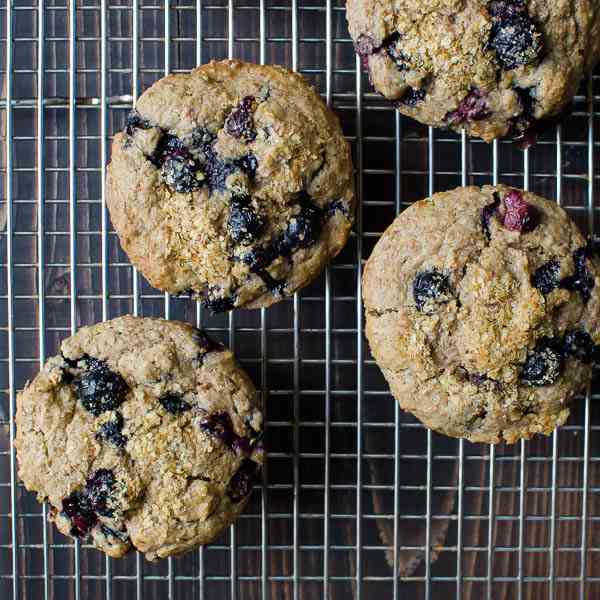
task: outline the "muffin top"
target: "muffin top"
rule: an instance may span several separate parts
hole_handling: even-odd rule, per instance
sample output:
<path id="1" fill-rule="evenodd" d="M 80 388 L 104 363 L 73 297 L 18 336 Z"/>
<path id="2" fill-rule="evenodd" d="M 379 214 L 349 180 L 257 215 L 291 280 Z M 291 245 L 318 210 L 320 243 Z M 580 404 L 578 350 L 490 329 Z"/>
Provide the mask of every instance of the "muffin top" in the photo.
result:
<path id="1" fill-rule="evenodd" d="M 124 132 L 115 135 L 107 183 L 107 202 L 115 229 L 128 256 L 154 287 L 176 294 L 188 293 L 201 298 L 215 312 L 237 307 L 265 307 L 311 282 L 346 243 L 352 225 L 354 209 L 353 171 L 349 148 L 336 117 L 301 76 L 283 68 L 223 60 L 204 65 L 187 74 L 173 74 L 155 83 L 140 98 Z"/>
<path id="2" fill-rule="evenodd" d="M 362 56 L 375 89 L 394 102 L 401 112 L 426 124 L 460 130 L 487 141 L 508 135 L 531 142 L 542 126 L 539 122 L 557 116 L 575 93 L 584 73 L 592 68 L 600 55 L 600 1 L 582 0 L 577 2 L 533 0 L 398 0 L 389 3 L 378 0 L 347 0 L 347 16 L 351 35 L 358 53 Z"/>
<path id="3" fill-rule="evenodd" d="M 502 186 L 460 188 L 417 202 L 400 214 L 378 242 L 365 268 L 363 293 L 366 311 L 366 333 L 374 356 L 402 407 L 416 415 L 426 425 L 445 434 L 481 442 L 515 441 L 538 432 L 549 433 L 568 416 L 568 401 L 589 382 L 600 336 L 598 265 L 590 246 L 564 211 L 558 205 L 530 193 Z"/>
<path id="4" fill-rule="evenodd" d="M 150 560 L 176 554 L 214 540 L 244 507 L 263 460 L 261 443 L 262 419 L 256 389 L 229 352 L 189 325 L 172 321 L 127 316 L 82 329 L 62 343 L 60 355 L 50 358 L 37 376 L 18 397 L 16 445 L 20 476 L 28 490 L 37 492 L 39 500 L 50 502 L 50 517 L 62 533 L 90 541 L 95 547 L 116 558 L 135 547 Z"/>

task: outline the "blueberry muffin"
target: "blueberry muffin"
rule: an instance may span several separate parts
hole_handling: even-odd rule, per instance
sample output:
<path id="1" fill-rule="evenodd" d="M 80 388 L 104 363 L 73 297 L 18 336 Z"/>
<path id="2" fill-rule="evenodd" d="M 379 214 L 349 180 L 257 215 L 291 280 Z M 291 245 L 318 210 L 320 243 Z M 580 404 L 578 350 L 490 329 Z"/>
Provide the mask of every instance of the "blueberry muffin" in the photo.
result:
<path id="1" fill-rule="evenodd" d="M 569 403 L 575 394 L 584 390 L 592 376 L 592 365 L 600 355 L 600 313 L 599 264 L 582 234 L 559 206 L 530 193 L 502 186 L 458 188 L 415 203 L 398 216 L 376 245 L 364 271 L 363 291 L 366 314 L 366 333 L 373 355 L 401 406 L 433 430 L 475 442 L 514 442 L 537 433 L 548 434 L 569 417 Z"/>
<path id="2" fill-rule="evenodd" d="M 262 418 L 256 389 L 230 353 L 199 330 L 178 322 L 127 316 L 82 329 L 62 343 L 60 355 L 52 357 L 18 397 L 16 445 L 20 476 L 28 490 L 37 492 L 38 500 L 50 502 L 50 518 L 62 533 L 84 540 L 113 557 L 120 557 L 133 547 L 152 560 L 173 555 L 214 540 L 243 510 L 264 459 L 261 442 Z"/>
<path id="3" fill-rule="evenodd" d="M 545 121 L 557 116 L 571 99 L 585 73 L 591 71 L 600 54 L 600 0 L 581 0 L 576 2 L 536 0 L 404 0 L 392 3 L 375 0 L 347 0 L 347 15 L 351 35 L 367 69 L 374 88 L 393 102 L 401 112 L 425 124 L 459 130 L 488 141 L 509 135 L 530 144 Z"/>
<path id="4" fill-rule="evenodd" d="M 214 313 L 236 307 L 265 307 L 307 285 L 344 246 L 350 233 L 354 210 L 353 171 L 349 148 L 336 117 L 301 76 L 280 67 L 225 61 L 206 64 L 187 74 L 175 74 L 158 81 L 141 96 L 124 132 L 115 135 L 107 183 L 107 201 L 112 221 L 126 253 L 154 287 L 176 294 L 188 294 L 201 298 Z"/>

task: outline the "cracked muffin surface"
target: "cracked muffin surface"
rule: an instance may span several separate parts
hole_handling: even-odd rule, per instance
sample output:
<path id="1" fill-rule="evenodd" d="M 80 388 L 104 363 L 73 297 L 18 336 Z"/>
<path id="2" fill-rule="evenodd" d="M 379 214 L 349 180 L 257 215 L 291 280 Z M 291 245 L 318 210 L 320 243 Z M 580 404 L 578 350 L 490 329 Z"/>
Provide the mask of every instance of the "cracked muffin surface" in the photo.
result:
<path id="1" fill-rule="evenodd" d="M 567 419 L 572 396 L 584 390 L 592 375 L 592 365 L 600 356 L 599 266 L 590 245 L 564 211 L 554 203 L 533 194 L 504 186 L 463 187 L 417 202 L 401 213 L 378 241 L 365 267 L 363 289 L 366 317 L 366 334 L 374 357 L 402 408 L 412 413 L 431 429 L 475 442 L 512 442 L 540 433 L 548 434 Z"/>
<path id="2" fill-rule="evenodd" d="M 231 352 L 208 338 L 203 332 L 184 323 L 127 316 L 82 329 L 61 344 L 61 354 L 50 358 L 32 382 L 18 395 L 16 446 L 20 477 L 28 490 L 37 492 L 38 500 L 50 502 L 49 517 L 63 534 L 86 540 L 112 557 L 121 557 L 134 547 L 151 560 L 177 554 L 214 540 L 243 511 L 263 461 L 262 420 L 258 395 L 248 376 L 237 364 Z"/>
<path id="3" fill-rule="evenodd" d="M 600 0 L 546 2 L 542 0 L 397 0 L 390 2 L 379 0 L 347 0 L 347 16 L 351 35 L 376 90 L 395 103 L 401 112 L 425 124 L 465 131 L 470 135 L 487 140 L 508 136 L 531 143 L 546 121 L 557 117 L 574 95 L 584 74 L 592 69 L 600 56 Z"/>
<path id="4" fill-rule="evenodd" d="M 188 294 L 201 299 L 214 313 L 237 307 L 255 308 L 269 305 L 307 285 L 344 246 L 350 233 L 354 212 L 353 170 L 349 148 L 337 118 L 302 77 L 283 68 L 232 61 L 207 63 L 188 74 L 173 74 L 155 83 L 140 97 L 124 131 L 115 136 L 107 179 L 107 206 L 124 251 L 154 287 L 176 294 Z"/>

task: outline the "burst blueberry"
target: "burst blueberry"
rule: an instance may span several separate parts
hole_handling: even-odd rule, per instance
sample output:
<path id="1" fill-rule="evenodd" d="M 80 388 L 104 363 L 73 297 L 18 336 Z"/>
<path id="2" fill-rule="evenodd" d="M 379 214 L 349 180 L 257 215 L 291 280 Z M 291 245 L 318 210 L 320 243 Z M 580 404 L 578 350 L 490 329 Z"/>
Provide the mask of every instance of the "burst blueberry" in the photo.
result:
<path id="1" fill-rule="evenodd" d="M 226 133 L 236 138 L 251 142 L 256 138 L 256 132 L 254 128 L 254 120 L 253 115 L 255 108 L 255 100 L 254 96 L 245 96 L 238 106 L 231 111 L 225 121 L 224 128 Z"/>
<path id="2" fill-rule="evenodd" d="M 126 382 L 120 375 L 109 368 L 106 362 L 93 358 L 87 357 L 83 359 L 84 367 L 81 373 L 73 378 L 72 384 L 79 399 L 85 408 L 95 416 L 105 411 L 116 409 L 124 400 L 128 389 Z"/>
<path id="3" fill-rule="evenodd" d="M 246 195 L 234 195 L 231 199 L 230 203 L 229 214 L 227 225 L 230 236 L 233 242 L 237 244 L 249 244 L 256 240 L 263 232 L 265 223 L 263 218 L 255 211 L 251 204 L 251 198 Z"/>
<path id="4" fill-rule="evenodd" d="M 595 360 L 597 353 L 596 347 L 590 335 L 585 330 L 570 330 L 565 333 L 562 344 L 562 350 L 565 356 L 575 358 L 587 364 L 591 363 Z"/>
<path id="5" fill-rule="evenodd" d="M 99 516 L 111 516 L 113 512 L 108 505 L 108 501 L 116 481 L 113 472 L 107 469 L 98 469 L 87 481 L 84 489 L 73 493 L 62 501 L 62 512 L 68 516 L 72 523 L 71 533 L 77 537 L 85 537 L 96 524 Z"/>
<path id="6" fill-rule="evenodd" d="M 228 492 L 229 496 L 233 503 L 238 503 L 250 494 L 253 485 L 257 478 L 259 469 L 259 465 L 255 462 L 249 459 L 244 459 L 239 468 L 230 481 Z"/>
<path id="7" fill-rule="evenodd" d="M 235 452 L 239 452 L 249 454 L 252 450 L 252 440 L 247 437 L 238 435 L 234 430 L 233 423 L 230 416 L 227 412 L 221 412 L 208 414 L 200 419 L 199 424 L 200 429 L 210 435 L 217 438 L 226 446 Z"/>
<path id="8" fill-rule="evenodd" d="M 487 93 L 479 88 L 472 88 L 467 95 L 463 98 L 455 111 L 450 112 L 446 115 L 445 119 L 449 125 L 459 125 L 468 122 L 481 120 L 487 118 L 490 114 L 486 98 Z"/>
<path id="9" fill-rule="evenodd" d="M 127 134 L 131 136 L 134 134 L 136 129 L 141 129 L 146 130 L 152 127 L 151 122 L 147 119 L 143 118 L 136 110 L 132 110 L 129 114 L 127 119 L 126 126 L 125 130 Z"/>
<path id="10" fill-rule="evenodd" d="M 451 294 L 448 276 L 434 267 L 425 271 L 419 272 L 415 277 L 412 288 L 413 296 L 417 310 L 424 312 L 429 312 L 431 303 L 439 304 L 447 302 Z"/>
<path id="11" fill-rule="evenodd" d="M 426 91 L 421 88 L 411 88 L 401 97 L 400 104 L 410 107 L 414 107 L 420 102 L 424 100 L 426 96 Z"/>
<path id="12" fill-rule="evenodd" d="M 171 414 L 176 415 L 181 414 L 191 409 L 191 405 L 185 400 L 181 394 L 169 392 L 159 398 L 159 402 L 165 410 Z"/>
<path id="13" fill-rule="evenodd" d="M 542 294 L 547 295 L 555 289 L 559 287 L 560 281 L 560 263 L 556 260 L 550 260 L 539 267 L 534 273 L 532 277 L 532 285 L 542 293 Z"/>
<path id="14" fill-rule="evenodd" d="M 573 253 L 574 275 L 564 278 L 560 283 L 561 287 L 573 291 L 579 292 L 581 298 L 584 303 L 587 303 L 591 297 L 591 291 L 595 285 L 595 280 L 587 266 L 587 260 L 592 257 L 592 246 L 590 242 L 584 246 L 579 248 Z"/>
<path id="15" fill-rule="evenodd" d="M 166 134 L 161 139 L 154 154 L 153 161 L 161 170 L 161 177 L 170 188 L 177 192 L 184 193 L 188 193 L 198 189 L 201 184 L 201 178 L 198 177 L 199 165 L 181 139 L 174 135 Z"/>
<path id="16" fill-rule="evenodd" d="M 277 243 L 277 249 L 281 255 L 285 256 L 289 255 L 299 248 L 306 248 L 316 243 L 321 232 L 322 226 L 323 213 L 320 208 L 313 204 L 308 195 L 304 192 L 299 196 L 300 211 L 291 218 L 286 228 Z"/>
<path id="17" fill-rule="evenodd" d="M 489 4 L 489 10 L 492 17 L 492 26 L 489 41 L 489 46 L 494 49 L 499 63 L 506 69 L 510 70 L 520 66 L 535 63 L 541 51 L 541 36 L 527 12 L 524 2 L 514 1 L 494 1 Z"/>
<path id="18" fill-rule="evenodd" d="M 555 341 L 550 338 L 542 338 L 537 344 L 535 349 L 528 355 L 525 362 L 522 367 L 520 377 L 525 384 L 532 386 L 542 386 L 554 384 L 560 375 L 563 366 L 563 362 L 560 350 L 557 346 Z"/>
<path id="19" fill-rule="evenodd" d="M 118 448 L 124 448 L 127 442 L 127 437 L 122 434 L 123 422 L 123 418 L 121 414 L 116 412 L 114 418 L 102 424 L 96 434 L 96 438 L 99 440 L 105 441 L 113 445 Z"/>

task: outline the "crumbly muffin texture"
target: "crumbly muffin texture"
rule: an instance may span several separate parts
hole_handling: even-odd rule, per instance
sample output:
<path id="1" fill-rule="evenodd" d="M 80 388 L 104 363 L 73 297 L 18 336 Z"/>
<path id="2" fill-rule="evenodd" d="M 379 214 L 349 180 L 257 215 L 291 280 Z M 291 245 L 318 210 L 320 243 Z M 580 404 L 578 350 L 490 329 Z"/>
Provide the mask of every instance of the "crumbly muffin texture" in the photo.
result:
<path id="1" fill-rule="evenodd" d="M 365 267 L 363 292 L 366 312 L 366 333 L 372 352 L 399 403 L 431 429 L 475 442 L 514 442 L 537 433 L 549 433 L 568 418 L 570 400 L 590 382 L 593 364 L 600 357 L 599 265 L 589 244 L 561 207 L 531 193 L 502 186 L 462 187 L 415 203 L 399 215 L 377 243 Z"/>
<path id="2" fill-rule="evenodd" d="M 16 444 L 19 474 L 28 490 L 37 492 L 38 500 L 50 502 L 50 518 L 63 534 L 86 540 L 112 557 L 120 557 L 133 547 L 152 560 L 176 554 L 214 540 L 243 510 L 263 461 L 262 422 L 258 396 L 252 382 L 236 363 L 232 353 L 212 341 L 201 331 L 179 322 L 127 316 L 82 329 L 62 343 L 60 355 L 50 358 L 36 377 L 18 396 Z"/>
<path id="3" fill-rule="evenodd" d="M 347 0 L 347 16 L 351 35 L 367 69 L 375 89 L 394 102 L 401 112 L 429 125 L 461 130 L 487 141 L 509 135 L 528 143 L 533 142 L 544 121 L 556 117 L 572 98 L 584 74 L 592 69 L 600 55 L 600 0 L 584 0 L 573 2 L 566 0 L 396 0 L 392 2 L 377 0 Z"/>
<path id="4" fill-rule="evenodd" d="M 350 152 L 337 118 L 302 77 L 281 67 L 224 61 L 204 65 L 187 74 L 173 74 L 157 82 L 141 96 L 124 132 L 115 135 L 107 181 L 107 202 L 113 223 L 125 252 L 153 286 L 172 293 L 199 296 L 214 313 L 239 306 L 253 308 L 270 305 L 311 282 L 346 243 L 352 226 L 354 210 L 353 171 Z"/>

